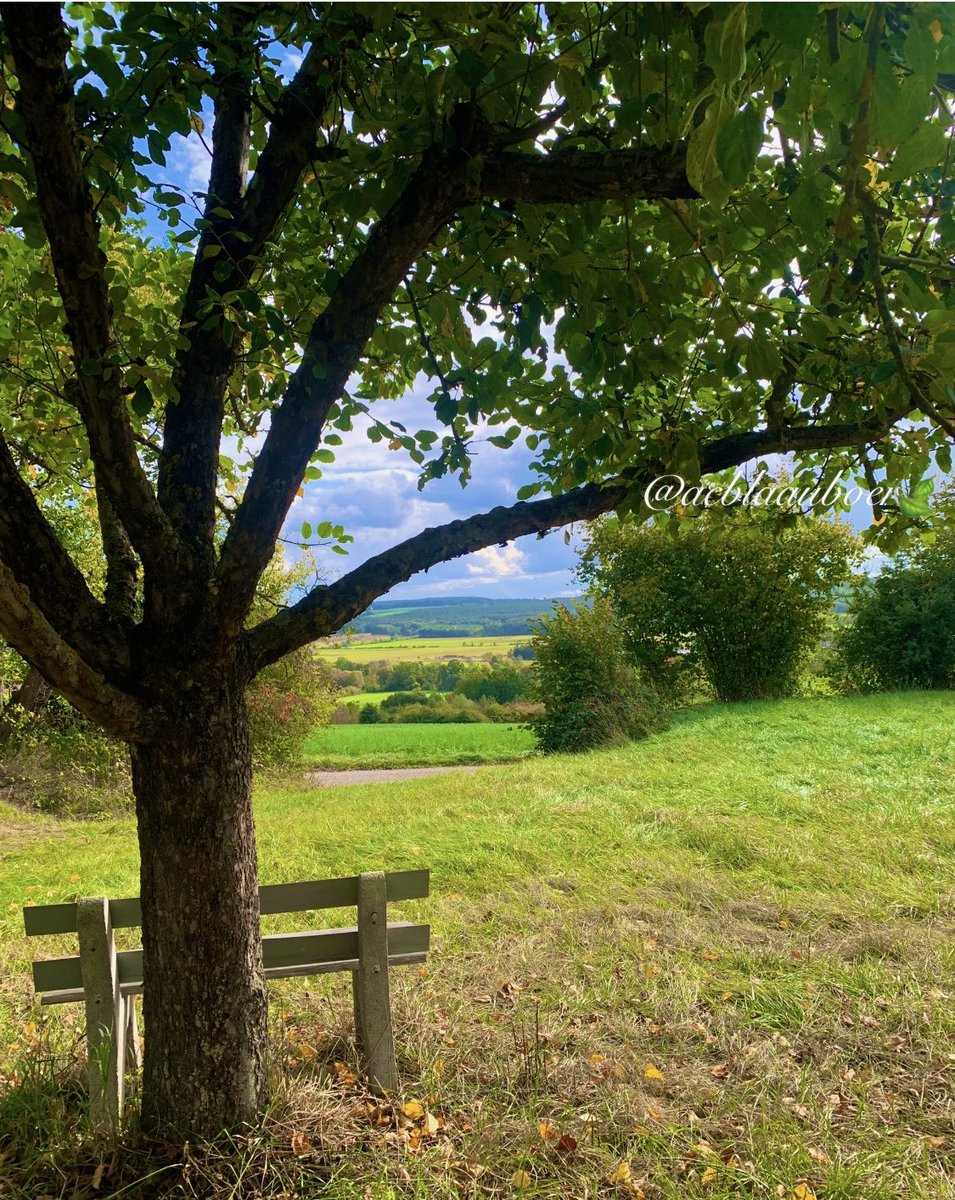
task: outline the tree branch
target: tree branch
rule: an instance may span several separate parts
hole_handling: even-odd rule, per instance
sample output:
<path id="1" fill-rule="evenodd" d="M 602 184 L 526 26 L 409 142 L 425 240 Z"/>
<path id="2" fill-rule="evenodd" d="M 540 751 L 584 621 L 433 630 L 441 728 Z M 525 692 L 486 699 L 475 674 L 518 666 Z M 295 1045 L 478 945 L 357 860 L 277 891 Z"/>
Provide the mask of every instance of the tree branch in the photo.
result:
<path id="1" fill-rule="evenodd" d="M 472 156 L 463 145 L 448 152 L 433 150 L 427 153 L 398 200 L 373 229 L 364 247 L 343 276 L 328 307 L 314 323 L 301 362 L 290 381 L 280 406 L 273 412 L 271 425 L 222 550 L 217 578 L 221 631 L 227 637 L 237 634 L 261 573 L 270 561 L 279 532 L 319 440 L 326 417 L 343 392 L 380 315 L 414 262 L 452 217 L 463 197 L 474 196 L 466 171 Z"/>
<path id="2" fill-rule="evenodd" d="M 30 156 L 34 165 L 40 213 L 49 243 L 58 287 L 68 319 L 68 331 L 76 362 L 78 383 L 73 395 L 86 428 L 96 471 L 144 563 L 155 569 L 159 577 L 170 577 L 178 563 L 178 546 L 136 453 L 119 368 L 112 360 L 116 347 L 110 302 L 104 271 L 106 257 L 99 244 L 99 228 L 79 149 L 73 96 L 65 58 L 71 44 L 57 4 L 5 4 L 0 6 L 17 73 L 20 104 L 28 136 Z"/>
<path id="3" fill-rule="evenodd" d="M 0 558 L 12 577 L 28 590 L 33 604 L 69 647 L 102 674 L 121 681 L 130 666 L 130 649 L 122 630 L 109 619 L 106 611 L 91 593 L 83 576 L 75 565 L 41 511 L 30 488 L 20 475 L 6 442 L 0 434 Z M 43 663 L 34 662 L 43 671 Z"/>
<path id="4" fill-rule="evenodd" d="M 650 148 L 607 151 L 555 150 L 539 154 L 512 152 L 501 152 L 488 156 L 480 175 L 480 192 L 488 198 L 546 204 L 577 204 L 594 200 L 662 199 L 698 198 L 686 177 L 684 148 L 680 147 L 664 149 Z"/>
<path id="5" fill-rule="evenodd" d="M 294 606 L 258 625 L 247 634 L 250 664 L 255 672 L 297 648 L 335 631 L 400 582 L 439 563 L 531 533 L 541 533 L 572 521 L 591 520 L 620 506 L 627 497 L 651 483 L 657 472 L 651 468 L 631 476 L 622 476 L 603 484 L 589 484 L 570 492 L 537 501 L 519 503 L 425 531 L 372 558 L 333 584 L 316 587 Z M 904 412 L 887 419 L 872 417 L 861 423 L 788 428 L 778 433 L 767 430 L 723 436 L 702 449 L 700 457 L 702 474 L 711 474 L 742 464 L 762 454 L 864 445 L 879 439 Z"/>
<path id="6" fill-rule="evenodd" d="M 221 632 L 226 638 L 237 635 L 258 578 L 270 559 L 280 530 L 319 440 L 326 417 L 342 393 L 382 312 L 412 265 L 460 208 L 488 197 L 562 203 L 596 199 L 695 195 L 686 180 L 683 154 L 677 151 L 620 151 L 609 154 L 559 150 L 546 155 L 494 152 L 494 133 L 479 110 L 468 104 L 457 107 L 451 122 L 457 141 L 451 149 L 432 148 L 424 157 L 401 197 L 374 228 L 365 246 L 344 275 L 326 311 L 315 321 L 302 359 L 276 412 L 222 552 L 217 578 Z"/>
<path id="7" fill-rule="evenodd" d="M 136 611 L 138 561 L 125 530 L 117 516 L 101 482 L 98 478 L 95 482 L 97 507 L 106 567 L 105 588 L 105 607 L 111 617 L 120 624 L 128 626 L 134 624 Z"/>
<path id="8" fill-rule="evenodd" d="M 211 574 L 214 551 L 215 503 L 219 445 L 227 387 L 242 344 L 222 322 L 213 328 L 197 331 L 211 292 L 223 293 L 248 285 L 264 249 L 288 210 L 315 147 L 317 135 L 333 95 L 332 85 L 348 53 L 372 25 L 366 17 L 355 18 L 349 30 L 338 33 L 340 49 L 334 57 L 324 48 L 324 36 L 317 39 L 279 101 L 255 172 L 246 189 L 252 104 L 253 29 L 260 14 L 251 5 L 218 6 L 221 40 L 216 52 L 216 92 L 212 166 L 203 227 L 180 320 L 180 334 L 189 344 L 178 356 L 173 381 L 179 400 L 167 410 L 159 472 L 159 500 L 166 514 Z M 220 263 L 231 268 L 224 275 Z"/>
<path id="9" fill-rule="evenodd" d="M 143 740 L 146 730 L 146 711 L 138 701 L 109 682 L 65 641 L 32 600 L 30 591 L 5 564 L 0 563 L 0 634 L 31 666 L 35 668 L 78 710 L 112 734 L 127 741 Z"/>

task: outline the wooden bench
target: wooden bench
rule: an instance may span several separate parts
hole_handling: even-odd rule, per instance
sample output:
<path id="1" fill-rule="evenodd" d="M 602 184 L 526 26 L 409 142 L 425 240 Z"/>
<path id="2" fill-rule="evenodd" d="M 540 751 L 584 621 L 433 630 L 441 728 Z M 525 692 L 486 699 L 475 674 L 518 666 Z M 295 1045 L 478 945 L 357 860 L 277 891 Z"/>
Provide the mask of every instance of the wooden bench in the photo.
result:
<path id="1" fill-rule="evenodd" d="M 394 1091 L 398 1085 L 390 1007 L 388 967 L 425 962 L 429 946 L 430 926 L 387 921 L 387 903 L 429 895 L 429 870 L 374 872 L 347 878 L 263 886 L 259 891 L 262 916 L 356 906 L 357 926 L 290 934 L 272 934 L 262 937 L 264 972 L 267 979 L 350 971 L 352 976 L 357 1043 L 362 1051 L 366 1073 L 373 1087 Z M 141 927 L 140 898 L 110 900 L 100 896 L 69 903 L 23 908 L 27 936 L 77 933 L 79 956 L 34 961 L 32 978 L 43 1005 L 85 1001 L 88 1045 L 91 1116 L 99 1123 L 116 1121 L 123 1111 L 124 1073 L 140 1064 L 134 997 L 143 991 L 143 950 L 116 950 L 113 929 Z"/>

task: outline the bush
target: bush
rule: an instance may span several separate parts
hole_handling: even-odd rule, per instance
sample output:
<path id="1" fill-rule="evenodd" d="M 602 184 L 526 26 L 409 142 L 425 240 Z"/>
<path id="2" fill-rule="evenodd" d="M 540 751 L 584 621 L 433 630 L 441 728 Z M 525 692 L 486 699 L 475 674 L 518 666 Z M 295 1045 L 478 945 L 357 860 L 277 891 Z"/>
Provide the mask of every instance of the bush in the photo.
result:
<path id="1" fill-rule="evenodd" d="M 594 595 L 609 599 L 623 630 L 628 656 L 655 690 L 670 703 L 688 699 L 704 680 L 722 702 L 782 697 L 796 691 L 802 667 L 817 644 L 833 604 L 833 590 L 847 579 L 859 552 L 857 539 L 845 523 L 822 519 L 792 519 L 778 513 L 740 509 L 732 513 L 703 514 L 672 529 L 659 524 L 637 525 L 609 519 L 594 528 L 579 571 Z"/>
<path id="2" fill-rule="evenodd" d="M 608 602 L 598 599 L 591 608 L 579 605 L 572 610 L 562 606 L 533 622 L 534 672 L 537 696 L 544 706 L 544 713 L 531 721 L 540 747 L 545 752 L 588 750 L 600 746 L 641 738 L 667 725 L 664 706 L 649 689 L 640 684 L 632 667 L 626 662 L 624 642 Z"/>
<path id="3" fill-rule="evenodd" d="M 358 717 L 358 723 L 363 724 L 367 724 L 382 723 L 385 719 L 381 713 L 379 705 L 368 703 L 361 707 Z"/>
<path id="4" fill-rule="evenodd" d="M 281 659 L 261 672 L 248 689 L 247 696 L 254 767 L 283 767 L 293 765 L 301 759 L 306 738 L 316 726 L 328 722 L 334 708 L 333 690 L 327 670 L 306 646 Z"/>
<path id="5" fill-rule="evenodd" d="M 868 691 L 951 688 L 955 682 L 955 568 L 930 559 L 918 565 L 902 560 L 885 567 L 878 577 L 860 583 L 849 603 L 846 625 L 837 639 L 837 656 L 847 686 Z"/>

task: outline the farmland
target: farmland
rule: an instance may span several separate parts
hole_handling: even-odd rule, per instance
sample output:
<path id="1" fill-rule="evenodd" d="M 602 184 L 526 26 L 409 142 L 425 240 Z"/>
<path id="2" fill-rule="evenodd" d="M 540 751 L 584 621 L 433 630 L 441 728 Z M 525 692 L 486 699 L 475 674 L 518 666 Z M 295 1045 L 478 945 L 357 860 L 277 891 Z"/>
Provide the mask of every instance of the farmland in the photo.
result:
<path id="1" fill-rule="evenodd" d="M 341 658 L 360 664 L 382 661 L 390 662 L 407 661 L 428 661 L 456 658 L 475 660 L 510 654 L 514 646 L 528 643 L 529 635 L 505 635 L 484 637 L 411 638 L 368 641 L 322 643 L 316 646 L 315 653 L 324 662 L 332 664 Z"/>

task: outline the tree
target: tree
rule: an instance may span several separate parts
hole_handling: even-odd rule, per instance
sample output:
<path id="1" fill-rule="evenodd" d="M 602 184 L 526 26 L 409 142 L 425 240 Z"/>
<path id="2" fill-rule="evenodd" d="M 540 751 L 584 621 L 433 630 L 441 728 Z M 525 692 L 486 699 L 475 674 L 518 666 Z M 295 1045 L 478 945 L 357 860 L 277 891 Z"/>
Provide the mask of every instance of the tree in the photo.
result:
<path id="1" fill-rule="evenodd" d="M 952 422 L 948 167 L 953 38 L 946 4 L 734 5 L 202 6 L 122 6 L 30 4 L 3 5 L 0 189 L 8 231 L 2 245 L 24 304 L 1 304 L 0 633 L 75 707 L 130 745 L 140 844 L 147 1038 L 142 1097 L 142 1127 L 195 1137 L 255 1118 L 265 1096 L 266 994 L 261 968 L 246 685 L 269 664 L 344 625 L 398 582 L 447 558 L 616 509 L 640 509 L 645 484 L 664 470 L 706 474 L 779 450 L 798 455 L 800 472 L 881 466 L 892 479 L 914 479 L 947 455 Z M 293 500 L 361 416 L 373 437 L 421 465 L 423 482 L 452 471 L 466 481 L 477 435 L 533 449 L 540 478 L 511 505 L 414 535 L 248 629 L 245 619 Z M 96 488 L 108 582 L 100 602 L 36 504 L 44 478 Z M 422 374 L 433 381 L 433 420 L 414 434 L 393 424 L 382 405 Z M 208 187 L 198 195 L 172 173 L 166 156 L 176 136 L 200 137 L 211 153 Z M 147 209 L 169 225 L 161 247 L 136 224 Z"/>
<path id="2" fill-rule="evenodd" d="M 819 641 L 827 615 L 832 611 L 834 590 L 847 581 L 860 549 L 848 523 L 818 517 L 802 519 L 774 510 L 749 509 L 741 505 L 728 511 L 706 509 L 674 530 L 656 522 L 640 526 L 607 518 L 592 529 L 579 571 L 594 594 L 609 599 L 623 631 L 629 657 L 661 696 L 672 702 L 705 679 L 722 702 L 774 698 L 792 694 L 805 659 Z"/>

